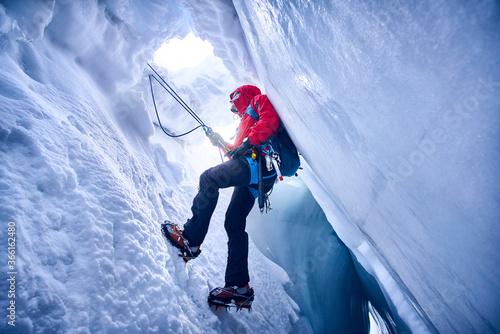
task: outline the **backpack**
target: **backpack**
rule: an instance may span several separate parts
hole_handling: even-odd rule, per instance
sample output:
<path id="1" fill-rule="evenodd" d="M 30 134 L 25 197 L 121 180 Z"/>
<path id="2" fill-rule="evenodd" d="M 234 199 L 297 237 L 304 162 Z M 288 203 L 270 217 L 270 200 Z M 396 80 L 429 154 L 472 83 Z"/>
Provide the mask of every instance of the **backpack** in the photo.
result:
<path id="1" fill-rule="evenodd" d="M 300 159 L 298 151 L 296 147 L 283 124 L 280 119 L 280 124 L 277 130 L 276 136 L 272 136 L 271 142 L 273 147 L 278 153 L 280 157 L 280 171 L 283 176 L 290 177 L 296 175 L 297 171 L 300 166 Z"/>

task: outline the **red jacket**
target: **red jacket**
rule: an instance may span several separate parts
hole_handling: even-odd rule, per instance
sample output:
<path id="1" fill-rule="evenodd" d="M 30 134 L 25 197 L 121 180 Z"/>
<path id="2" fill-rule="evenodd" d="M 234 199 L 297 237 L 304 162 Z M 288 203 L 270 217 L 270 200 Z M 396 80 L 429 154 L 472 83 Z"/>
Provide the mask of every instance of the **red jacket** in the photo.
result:
<path id="1" fill-rule="evenodd" d="M 231 98 L 235 92 L 240 92 L 240 97 L 234 103 L 238 110 L 241 119 L 234 143 L 227 146 L 228 150 L 239 146 L 246 137 L 248 137 L 251 145 L 260 145 L 271 136 L 271 134 L 275 133 L 279 125 L 279 117 L 271 103 L 266 95 L 261 95 L 259 89 L 254 86 L 247 85 L 237 88 L 230 96 Z M 255 120 L 251 115 L 247 113 L 247 108 L 252 108 L 259 117 L 259 120 Z"/>

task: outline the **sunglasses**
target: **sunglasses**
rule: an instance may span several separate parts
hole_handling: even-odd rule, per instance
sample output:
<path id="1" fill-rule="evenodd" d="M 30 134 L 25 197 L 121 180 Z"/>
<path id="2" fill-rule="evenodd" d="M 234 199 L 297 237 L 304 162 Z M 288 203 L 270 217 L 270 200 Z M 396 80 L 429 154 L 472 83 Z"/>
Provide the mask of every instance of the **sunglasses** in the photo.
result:
<path id="1" fill-rule="evenodd" d="M 238 91 L 234 93 L 233 93 L 231 97 L 230 103 L 234 103 L 233 104 L 238 101 L 240 96 L 240 92 Z"/>
<path id="2" fill-rule="evenodd" d="M 238 113 L 238 111 L 235 105 L 235 103 L 239 100 L 240 94 L 240 92 L 236 92 L 232 94 L 230 102 L 231 104 L 230 108 L 233 113 Z"/>

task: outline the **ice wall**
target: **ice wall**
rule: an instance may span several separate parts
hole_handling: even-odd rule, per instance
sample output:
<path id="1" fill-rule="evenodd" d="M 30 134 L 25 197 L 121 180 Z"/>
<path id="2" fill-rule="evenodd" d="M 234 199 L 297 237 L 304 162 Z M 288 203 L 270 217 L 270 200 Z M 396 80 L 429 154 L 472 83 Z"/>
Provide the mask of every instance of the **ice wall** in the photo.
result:
<path id="1" fill-rule="evenodd" d="M 328 222 L 324 213 L 308 189 L 300 178 L 294 178 L 275 186 L 271 197 L 271 210 L 265 216 L 255 209 L 249 217 L 247 230 L 258 248 L 262 250 L 263 254 L 284 269 L 290 278 L 291 283 L 287 290 L 300 306 L 302 311 L 308 318 L 315 333 L 328 333 L 333 331 L 339 333 L 368 333 L 368 305 L 365 291 L 347 248 L 340 240 Z"/>
<path id="2" fill-rule="evenodd" d="M 247 39 L 248 46 L 267 92 L 317 178 L 307 183 L 339 236 L 361 261 L 367 258 L 382 285 L 410 323 L 417 318 L 402 309 L 412 308 L 406 300 L 415 306 L 429 330 L 443 332 L 494 332 L 499 330 L 499 285 L 498 210 L 499 180 L 497 176 L 499 157 L 499 94 L 500 68 L 498 60 L 500 38 L 498 3 L 493 1 L 475 2 L 426 1 L 401 3 L 321 1 L 307 2 L 244 1 L 236 0 L 235 5 Z"/>

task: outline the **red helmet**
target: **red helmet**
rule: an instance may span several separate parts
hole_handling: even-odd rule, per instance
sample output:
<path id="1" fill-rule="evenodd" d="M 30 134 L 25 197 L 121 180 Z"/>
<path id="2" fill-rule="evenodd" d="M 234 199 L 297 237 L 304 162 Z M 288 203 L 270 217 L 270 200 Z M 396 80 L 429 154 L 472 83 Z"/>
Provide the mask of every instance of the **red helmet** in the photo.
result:
<path id="1" fill-rule="evenodd" d="M 230 94 L 230 102 L 235 105 L 233 106 L 238 110 L 236 111 L 232 109 L 231 111 L 236 112 L 241 116 L 245 113 L 248 106 L 253 98 L 258 95 L 261 95 L 261 91 L 258 87 L 251 85 L 245 85 L 240 87 L 239 87 L 234 91 Z"/>

